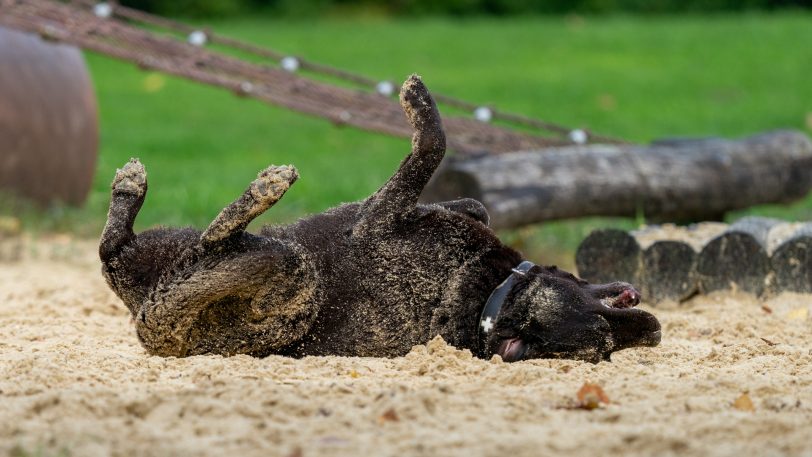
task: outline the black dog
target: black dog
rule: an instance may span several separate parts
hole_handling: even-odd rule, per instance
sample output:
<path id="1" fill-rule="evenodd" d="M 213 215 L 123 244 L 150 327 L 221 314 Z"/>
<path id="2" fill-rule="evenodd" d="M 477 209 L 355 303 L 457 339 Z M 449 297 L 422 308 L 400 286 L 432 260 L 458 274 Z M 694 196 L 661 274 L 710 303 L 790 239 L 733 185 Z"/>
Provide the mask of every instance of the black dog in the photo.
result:
<path id="1" fill-rule="evenodd" d="M 629 284 L 592 285 L 554 267 L 543 267 L 522 261 L 520 254 L 501 243 L 487 226 L 488 216 L 480 202 L 469 199 L 431 205 L 417 204 L 418 197 L 444 155 L 445 138 L 437 108 L 419 77 L 411 76 L 401 90 L 401 104 L 415 131 L 411 151 L 395 174 L 379 191 L 363 201 L 344 205 L 286 226 L 264 228 L 259 236 L 244 232 L 249 222 L 278 201 L 299 175 L 291 165 L 264 169 L 241 197 L 224 209 L 205 231 L 159 228 L 136 235 L 131 228 L 147 192 L 145 169 L 134 159 L 116 173 L 107 223 L 101 239 L 100 252 L 105 279 L 133 314 L 139 338 L 149 353 L 165 356 L 185 356 L 205 353 L 302 356 L 307 355 L 398 356 L 438 334 L 457 348 L 469 348 L 481 358 L 499 354 L 507 361 L 545 357 L 605 360 L 614 351 L 635 346 L 654 346 L 660 342 L 660 326 L 655 316 L 635 308 L 640 294 Z"/>

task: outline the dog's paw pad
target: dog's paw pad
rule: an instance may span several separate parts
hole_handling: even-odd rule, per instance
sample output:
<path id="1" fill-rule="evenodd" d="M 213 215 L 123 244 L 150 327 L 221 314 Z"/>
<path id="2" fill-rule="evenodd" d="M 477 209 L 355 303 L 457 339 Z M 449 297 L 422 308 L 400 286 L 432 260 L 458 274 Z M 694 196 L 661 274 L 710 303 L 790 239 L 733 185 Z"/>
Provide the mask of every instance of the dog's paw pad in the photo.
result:
<path id="1" fill-rule="evenodd" d="M 428 116 L 433 115 L 434 103 L 426 87 L 418 75 L 411 75 L 403 84 L 400 94 L 400 99 L 401 105 L 404 110 L 409 121 L 414 126 L 420 123 Z"/>
<path id="2" fill-rule="evenodd" d="M 295 167 L 291 165 L 284 166 L 271 166 L 267 168 L 259 173 L 256 180 L 251 183 L 251 195 L 258 201 L 268 204 L 275 202 L 286 192 L 292 183 L 298 179 L 298 173 Z"/>
<path id="3" fill-rule="evenodd" d="M 146 190 L 146 179 L 147 177 L 145 167 L 136 159 L 132 159 L 121 168 L 117 170 L 111 187 L 115 191 L 127 193 L 139 196 L 143 195 Z"/>

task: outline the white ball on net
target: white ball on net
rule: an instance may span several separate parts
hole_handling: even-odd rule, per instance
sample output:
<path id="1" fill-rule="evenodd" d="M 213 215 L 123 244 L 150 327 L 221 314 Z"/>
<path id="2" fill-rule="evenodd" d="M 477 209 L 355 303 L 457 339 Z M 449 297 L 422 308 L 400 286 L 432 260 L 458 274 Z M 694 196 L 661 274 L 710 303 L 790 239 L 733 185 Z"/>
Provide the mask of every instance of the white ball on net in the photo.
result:
<path id="1" fill-rule="evenodd" d="M 94 15 L 101 18 L 107 18 L 111 17 L 113 10 L 112 6 L 106 2 L 102 2 L 94 5 L 93 10 Z"/>
<path id="2" fill-rule="evenodd" d="M 206 44 L 208 39 L 206 33 L 202 31 L 197 30 L 190 33 L 187 38 L 187 41 L 191 44 L 195 46 L 202 46 Z"/>
<path id="3" fill-rule="evenodd" d="M 588 135 L 584 130 L 580 129 L 576 129 L 569 132 L 569 137 L 572 142 L 576 144 L 585 144 L 588 139 Z"/>
<path id="4" fill-rule="evenodd" d="M 283 69 L 289 72 L 294 72 L 298 70 L 300 66 L 299 60 L 295 57 L 291 56 L 288 56 L 281 59 L 280 64 Z"/>
<path id="5" fill-rule="evenodd" d="M 389 81 L 382 81 L 376 84 L 376 92 L 384 96 L 390 96 L 395 92 L 395 87 L 393 83 Z"/>
<path id="6" fill-rule="evenodd" d="M 491 109 L 487 107 L 479 107 L 474 110 L 474 118 L 481 122 L 490 122 L 493 117 L 493 113 Z"/>

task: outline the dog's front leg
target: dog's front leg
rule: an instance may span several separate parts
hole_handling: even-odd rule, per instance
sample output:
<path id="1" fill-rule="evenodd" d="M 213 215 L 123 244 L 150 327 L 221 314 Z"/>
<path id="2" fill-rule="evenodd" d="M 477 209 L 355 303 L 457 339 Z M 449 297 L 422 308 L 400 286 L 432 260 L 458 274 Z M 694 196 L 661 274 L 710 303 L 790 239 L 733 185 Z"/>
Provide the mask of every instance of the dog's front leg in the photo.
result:
<path id="1" fill-rule="evenodd" d="M 136 316 L 136 330 L 143 345 L 150 353 L 165 356 L 182 356 L 206 353 L 229 355 L 240 353 L 263 355 L 297 341 L 310 327 L 318 311 L 317 275 L 311 259 L 304 249 L 292 242 L 272 238 L 240 237 L 250 222 L 280 199 L 299 174 L 290 166 L 271 166 L 261 172 L 242 195 L 224 209 L 201 235 L 199 243 L 185 250 L 163 274 Z"/>
<path id="2" fill-rule="evenodd" d="M 317 288 L 317 274 L 312 261 L 304 249 L 292 242 L 266 238 L 259 246 L 246 252 L 226 252 L 202 257 L 200 261 L 163 279 L 156 287 L 135 319 L 137 333 L 142 343 L 149 353 L 164 356 L 184 356 L 208 353 L 227 355 L 239 354 L 265 355 L 295 342 L 307 332 L 317 315 L 320 300 Z"/>
<path id="3" fill-rule="evenodd" d="M 219 243 L 243 232 L 251 221 L 275 204 L 298 178 L 297 170 L 292 166 L 270 166 L 259 173 L 257 177 L 240 197 L 221 211 L 215 219 L 201 235 L 201 243 L 204 248 L 211 248 Z"/>
<path id="4" fill-rule="evenodd" d="M 403 84 L 400 95 L 400 102 L 409 122 L 415 130 L 412 140 L 412 152 L 404 159 L 396 173 L 389 179 L 387 183 L 366 201 L 362 210 L 362 222 L 369 224 L 382 221 L 392 220 L 392 216 L 405 213 L 415 208 L 420 195 L 444 156 L 446 145 L 446 140 L 441 121 L 440 115 L 435 103 L 426 87 L 418 76 L 412 75 Z"/>

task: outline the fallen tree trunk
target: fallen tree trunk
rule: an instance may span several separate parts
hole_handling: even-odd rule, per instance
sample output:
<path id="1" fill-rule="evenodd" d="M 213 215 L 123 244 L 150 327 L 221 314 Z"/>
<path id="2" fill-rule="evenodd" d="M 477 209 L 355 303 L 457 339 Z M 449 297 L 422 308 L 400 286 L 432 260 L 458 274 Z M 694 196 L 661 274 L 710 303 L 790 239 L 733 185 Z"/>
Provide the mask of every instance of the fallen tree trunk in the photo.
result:
<path id="1" fill-rule="evenodd" d="M 451 158 L 439 171 L 423 194 L 424 201 L 441 201 L 470 196 L 483 202 L 489 211 L 493 228 L 508 228 L 550 220 L 588 216 L 634 216 L 641 212 L 653 221 L 684 221 L 717 220 L 727 211 L 764 203 L 788 202 L 805 196 L 812 187 L 812 143 L 806 135 L 792 131 L 777 131 L 749 137 L 741 140 L 706 139 L 661 141 L 647 146 L 619 145 L 597 145 L 571 146 L 472 158 Z"/>

